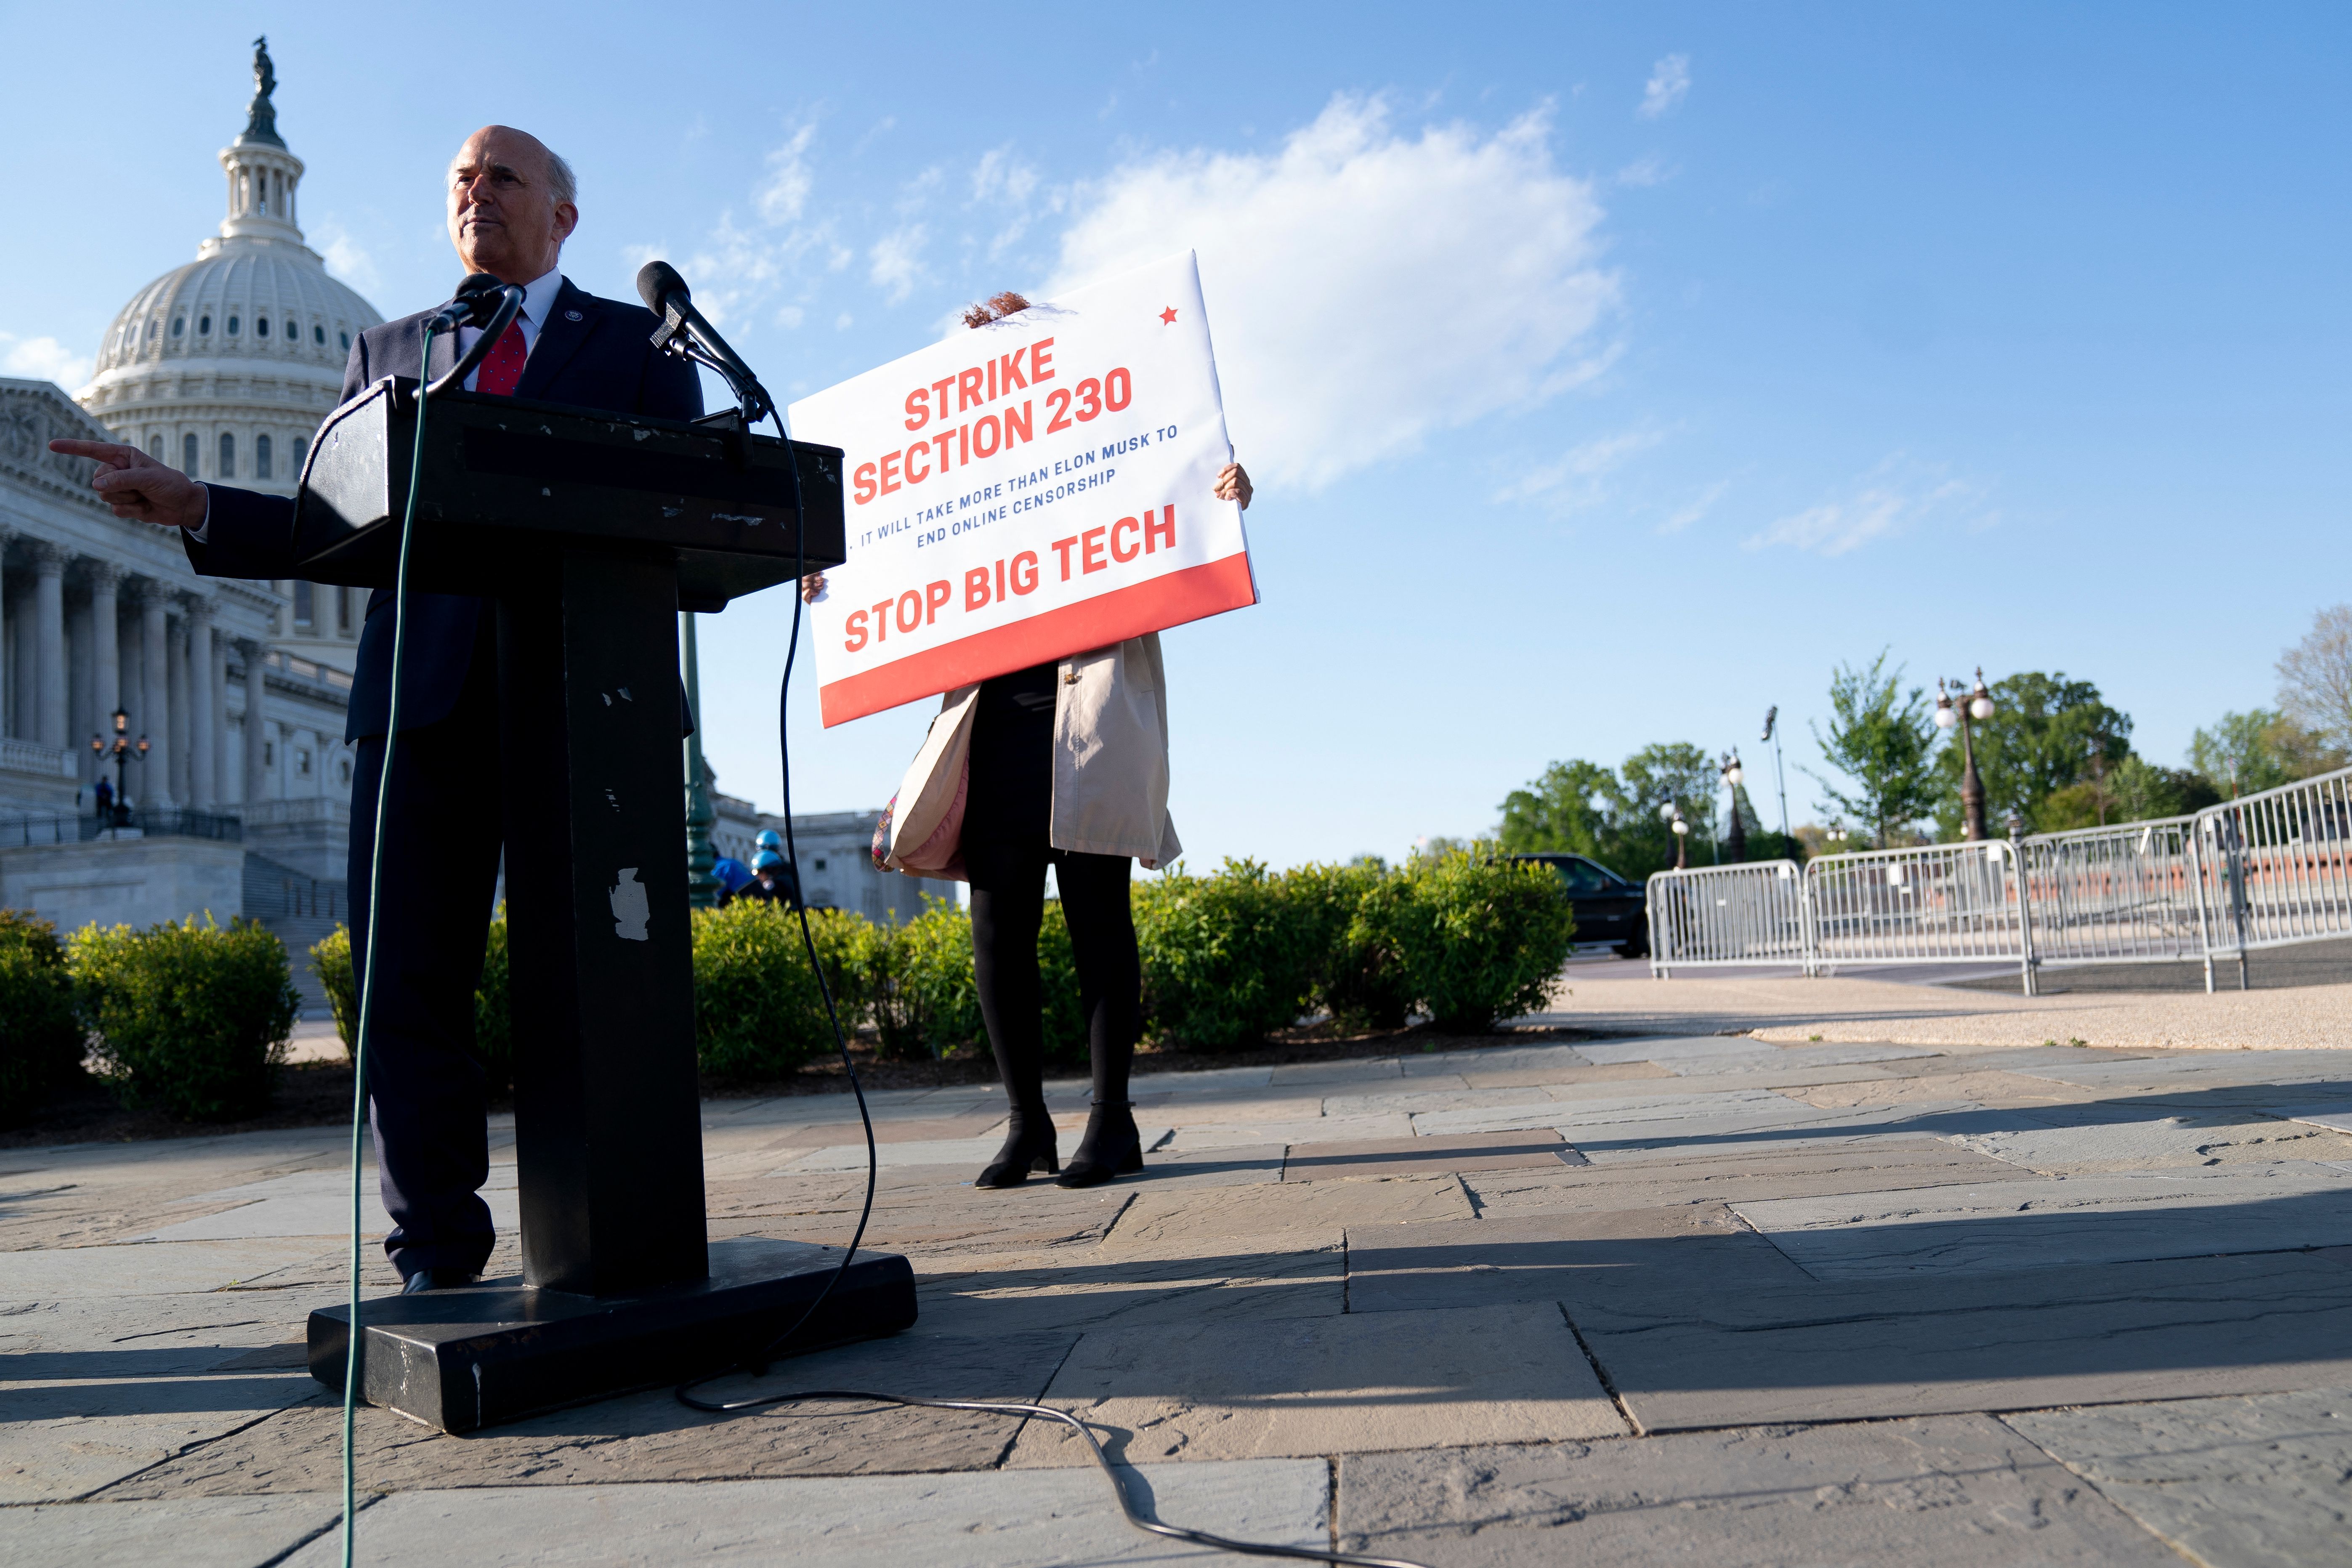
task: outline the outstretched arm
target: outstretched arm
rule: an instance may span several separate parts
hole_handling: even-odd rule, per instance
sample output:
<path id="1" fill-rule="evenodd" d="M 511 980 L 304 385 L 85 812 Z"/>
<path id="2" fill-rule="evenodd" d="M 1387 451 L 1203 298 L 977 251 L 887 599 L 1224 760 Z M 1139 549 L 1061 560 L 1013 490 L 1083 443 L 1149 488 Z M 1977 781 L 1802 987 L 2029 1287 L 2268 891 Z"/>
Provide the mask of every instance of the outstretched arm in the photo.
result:
<path id="1" fill-rule="evenodd" d="M 209 500 L 205 485 L 129 445 L 74 439 L 58 439 L 47 443 L 50 450 L 65 455 L 94 458 L 100 465 L 90 483 L 117 518 L 190 530 L 200 528 L 205 520 Z"/>

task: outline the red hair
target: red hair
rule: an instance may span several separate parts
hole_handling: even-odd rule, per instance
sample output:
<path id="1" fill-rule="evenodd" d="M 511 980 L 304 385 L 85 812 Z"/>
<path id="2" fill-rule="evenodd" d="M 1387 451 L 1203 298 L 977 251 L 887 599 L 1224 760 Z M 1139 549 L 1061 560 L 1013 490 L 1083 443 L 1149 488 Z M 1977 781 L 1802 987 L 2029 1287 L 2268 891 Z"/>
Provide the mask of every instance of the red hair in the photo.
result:
<path id="1" fill-rule="evenodd" d="M 983 301 L 968 307 L 962 313 L 962 320 L 968 328 L 977 329 L 1031 307 L 1031 301 L 1017 292 L 1007 290 L 997 294 Z"/>

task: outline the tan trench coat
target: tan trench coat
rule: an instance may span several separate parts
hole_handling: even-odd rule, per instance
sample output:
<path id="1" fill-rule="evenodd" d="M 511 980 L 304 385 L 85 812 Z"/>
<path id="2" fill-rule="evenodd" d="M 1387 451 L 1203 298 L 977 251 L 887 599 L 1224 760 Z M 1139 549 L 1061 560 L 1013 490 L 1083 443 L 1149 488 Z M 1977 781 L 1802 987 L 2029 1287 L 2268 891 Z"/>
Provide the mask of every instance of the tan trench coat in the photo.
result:
<path id="1" fill-rule="evenodd" d="M 1135 858 L 1148 869 L 1170 865 L 1182 851 L 1167 808 L 1170 773 L 1164 668 L 1159 638 L 1153 634 L 1060 660 L 1054 739 L 1053 793 L 1048 842 L 1056 849 Z M 979 685 L 949 691 L 898 794 L 886 868 L 913 875 L 962 877 L 962 858 L 952 830 L 960 822 Z"/>

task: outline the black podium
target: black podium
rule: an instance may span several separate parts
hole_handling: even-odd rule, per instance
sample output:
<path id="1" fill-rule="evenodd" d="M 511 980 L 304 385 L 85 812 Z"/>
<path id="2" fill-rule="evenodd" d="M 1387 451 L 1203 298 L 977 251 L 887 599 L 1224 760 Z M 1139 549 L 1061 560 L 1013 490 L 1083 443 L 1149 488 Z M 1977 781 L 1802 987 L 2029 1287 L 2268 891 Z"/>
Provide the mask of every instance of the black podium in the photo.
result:
<path id="1" fill-rule="evenodd" d="M 412 466 L 421 464 L 408 588 L 496 598 L 523 1282 L 386 1298 L 363 1306 L 362 1385 L 367 1399 L 452 1432 L 710 1370 L 759 1350 L 795 1320 L 840 1264 L 839 1249 L 771 1239 L 707 1242 L 688 901 L 677 617 L 787 580 L 845 560 L 840 451 L 754 435 L 722 422 L 685 425 L 457 392 L 430 398 L 420 456 L 415 383 L 387 380 L 331 414 L 312 443 L 293 524 L 299 574 L 326 584 L 391 585 Z M 900 1256 L 862 1252 L 794 1348 L 895 1332 L 916 1318 L 911 1270 Z M 310 1365 L 320 1381 L 341 1387 L 349 1313 L 340 1307 L 310 1315 Z"/>

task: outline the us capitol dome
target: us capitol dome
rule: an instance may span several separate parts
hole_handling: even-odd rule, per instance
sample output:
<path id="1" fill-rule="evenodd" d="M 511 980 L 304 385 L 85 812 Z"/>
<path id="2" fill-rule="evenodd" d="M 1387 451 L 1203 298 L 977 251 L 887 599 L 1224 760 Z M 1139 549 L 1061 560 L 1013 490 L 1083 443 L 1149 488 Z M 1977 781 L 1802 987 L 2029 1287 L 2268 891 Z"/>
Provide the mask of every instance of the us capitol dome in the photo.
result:
<path id="1" fill-rule="evenodd" d="M 200 242 L 196 259 L 163 275 L 136 293 L 110 324 L 99 349 L 94 377 L 75 399 L 116 437 L 197 478 L 275 494 L 293 495 L 310 438 L 338 400 L 347 357 L 357 334 L 383 320 L 362 295 L 328 275 L 322 257 L 307 247 L 299 224 L 298 189 L 305 168 L 277 132 L 271 95 L 277 83 L 265 44 L 257 39 L 254 95 L 244 132 L 217 155 L 226 175 L 226 214 L 216 235 Z M 288 582 L 274 584 L 287 600 L 272 643 L 294 654 L 348 671 L 354 666 L 364 592 Z"/>

